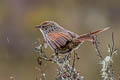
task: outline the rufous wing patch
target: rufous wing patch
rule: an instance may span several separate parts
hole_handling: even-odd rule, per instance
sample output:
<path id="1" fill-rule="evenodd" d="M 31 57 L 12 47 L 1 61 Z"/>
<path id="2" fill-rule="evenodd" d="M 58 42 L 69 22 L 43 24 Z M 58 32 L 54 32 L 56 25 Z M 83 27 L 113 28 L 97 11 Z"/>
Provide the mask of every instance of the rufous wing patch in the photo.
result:
<path id="1" fill-rule="evenodd" d="M 53 34 L 49 34 L 49 38 L 51 41 L 52 43 L 53 41 L 53 45 L 54 44 L 58 47 L 60 47 L 65 46 L 67 42 L 72 40 L 72 39 L 69 35 L 62 33 L 51 33 Z"/>

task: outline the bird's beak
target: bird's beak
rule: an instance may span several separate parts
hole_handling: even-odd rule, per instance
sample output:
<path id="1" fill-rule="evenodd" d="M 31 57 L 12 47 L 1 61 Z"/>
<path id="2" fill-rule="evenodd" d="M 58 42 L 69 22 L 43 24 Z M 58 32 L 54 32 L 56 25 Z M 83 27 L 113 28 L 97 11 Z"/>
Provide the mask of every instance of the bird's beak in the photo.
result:
<path id="1" fill-rule="evenodd" d="M 35 28 L 41 28 L 41 26 L 40 25 L 36 25 Z"/>

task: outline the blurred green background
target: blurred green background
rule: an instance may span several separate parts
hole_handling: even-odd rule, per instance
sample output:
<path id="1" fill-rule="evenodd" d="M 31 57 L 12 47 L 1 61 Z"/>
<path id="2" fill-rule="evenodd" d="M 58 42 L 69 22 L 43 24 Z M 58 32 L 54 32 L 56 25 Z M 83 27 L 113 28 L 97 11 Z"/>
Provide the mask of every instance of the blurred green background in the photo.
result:
<path id="1" fill-rule="evenodd" d="M 34 43 L 38 37 L 39 38 L 42 39 L 42 36 L 39 30 L 35 29 L 33 26 L 40 24 L 43 21 L 50 20 L 55 21 L 65 28 L 66 28 L 77 33 L 78 34 L 82 34 L 109 26 L 111 27 L 111 29 L 99 35 L 98 37 L 101 43 L 101 49 L 103 53 L 104 56 L 107 55 L 107 44 L 112 42 L 111 41 L 111 33 L 114 32 L 115 36 L 115 47 L 119 49 L 120 47 L 120 0 L 0 0 L 0 80 L 9 80 L 9 77 L 12 76 L 16 78 L 16 80 L 35 80 L 35 78 L 40 76 L 40 72 L 34 68 L 38 66 L 36 59 L 36 55 L 34 49 L 36 45 Z M 100 80 L 100 68 L 99 60 L 97 56 L 94 48 L 90 42 L 85 42 L 77 52 L 79 53 L 80 59 L 80 60 L 76 62 L 76 68 L 80 73 L 82 75 L 85 77 L 85 80 Z M 44 62 L 41 69 L 46 73 L 47 79 L 48 80 L 54 80 L 56 75 L 56 65 L 52 63 Z M 119 71 L 120 73 L 120 55 L 118 55 L 114 57 L 114 66 L 113 66 L 115 73 L 115 74 L 117 78 Z M 47 54 L 51 54 L 52 52 L 50 49 L 46 50 L 51 52 Z"/>

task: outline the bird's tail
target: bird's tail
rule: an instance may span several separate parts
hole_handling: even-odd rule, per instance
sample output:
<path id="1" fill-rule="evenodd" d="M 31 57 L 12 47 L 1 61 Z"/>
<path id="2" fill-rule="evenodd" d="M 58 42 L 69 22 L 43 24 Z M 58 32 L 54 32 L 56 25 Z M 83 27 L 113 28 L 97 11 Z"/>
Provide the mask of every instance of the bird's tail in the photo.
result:
<path id="1" fill-rule="evenodd" d="M 105 31 L 109 29 L 111 27 L 106 27 L 108 28 L 101 29 L 94 32 L 89 33 L 81 35 L 77 38 L 78 40 L 79 38 L 80 42 L 89 41 L 93 41 L 94 40 L 93 37 L 100 33 Z"/>

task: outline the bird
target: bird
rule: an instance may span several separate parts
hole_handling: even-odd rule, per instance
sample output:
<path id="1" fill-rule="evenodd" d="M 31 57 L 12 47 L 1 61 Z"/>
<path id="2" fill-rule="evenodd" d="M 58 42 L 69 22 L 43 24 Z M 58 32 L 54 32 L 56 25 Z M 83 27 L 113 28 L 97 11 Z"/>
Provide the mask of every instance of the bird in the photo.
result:
<path id="1" fill-rule="evenodd" d="M 39 29 L 41 32 L 43 36 L 44 40 L 44 44 L 50 47 L 54 52 L 54 53 L 59 54 L 63 54 L 70 53 L 75 50 L 79 48 L 82 43 L 86 41 L 94 42 L 94 36 L 96 36 L 96 35 L 109 29 L 111 27 L 107 27 L 103 29 L 102 29 L 92 32 L 80 35 L 77 34 L 71 31 L 64 28 L 57 23 L 58 22 L 52 21 L 46 21 L 42 22 L 40 25 L 36 25 L 35 28 Z"/>

